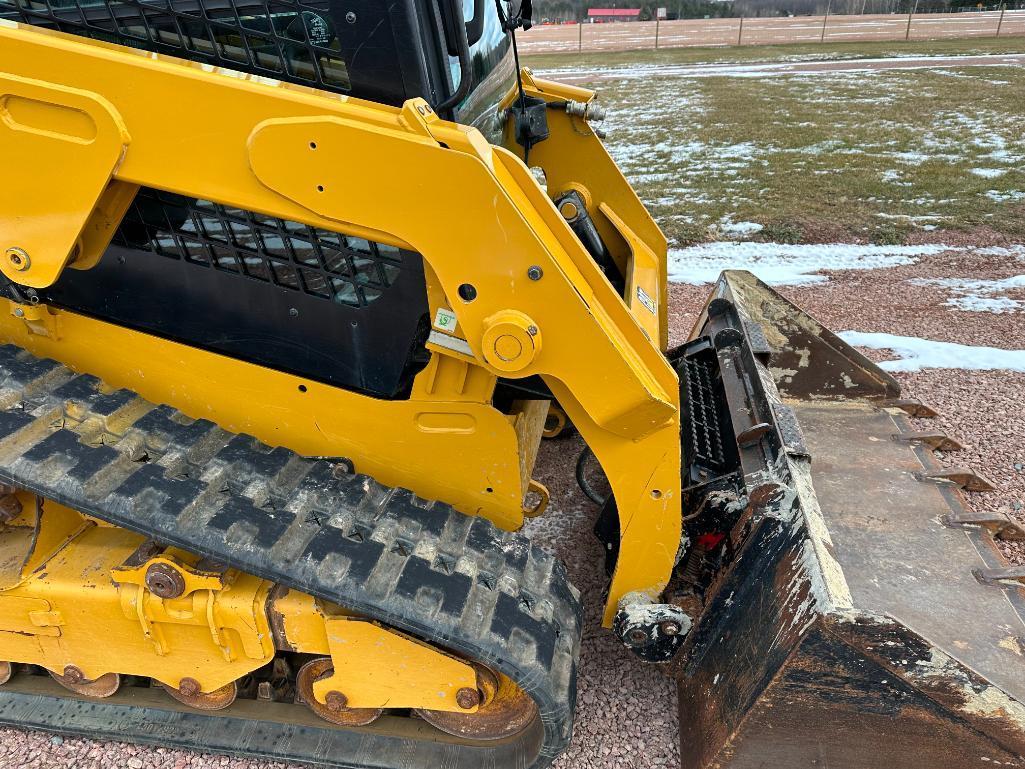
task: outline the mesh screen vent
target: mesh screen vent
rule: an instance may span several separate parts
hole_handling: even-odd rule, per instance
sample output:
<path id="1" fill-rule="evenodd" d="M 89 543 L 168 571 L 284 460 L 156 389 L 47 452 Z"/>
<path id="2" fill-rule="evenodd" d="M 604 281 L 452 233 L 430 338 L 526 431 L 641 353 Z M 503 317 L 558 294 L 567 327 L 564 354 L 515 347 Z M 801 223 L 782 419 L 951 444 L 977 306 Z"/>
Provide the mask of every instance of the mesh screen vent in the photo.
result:
<path id="1" fill-rule="evenodd" d="M 699 464 L 717 471 L 725 471 L 726 459 L 720 431 L 721 420 L 719 399 L 716 386 L 717 362 L 714 357 L 695 356 L 684 360 L 681 372 L 684 376 L 685 396 L 683 405 L 688 411 L 689 435 L 684 436 L 690 449 L 690 456 Z"/>
<path id="2" fill-rule="evenodd" d="M 113 242 L 117 245 L 150 251 L 163 256 L 273 284 L 352 307 L 368 306 L 397 280 L 402 264 L 402 252 L 397 248 L 209 202 L 142 188 L 123 220 Z"/>
<path id="3" fill-rule="evenodd" d="M 83 36 L 172 55 L 336 91 L 348 91 L 350 81 L 327 1 L 261 0 L 0 0 L 0 17 Z"/>

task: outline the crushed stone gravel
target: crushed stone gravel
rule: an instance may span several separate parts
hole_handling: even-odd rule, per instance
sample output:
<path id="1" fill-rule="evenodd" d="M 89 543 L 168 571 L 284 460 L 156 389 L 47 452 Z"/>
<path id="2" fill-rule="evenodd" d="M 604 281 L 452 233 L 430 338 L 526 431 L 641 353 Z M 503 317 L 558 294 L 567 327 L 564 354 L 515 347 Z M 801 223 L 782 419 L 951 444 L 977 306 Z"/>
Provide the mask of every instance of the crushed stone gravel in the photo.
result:
<path id="1" fill-rule="evenodd" d="M 566 562 L 574 583 L 581 589 L 586 611 L 580 671 L 576 728 L 570 750 L 556 762 L 557 769 L 636 769 L 679 765 L 676 695 L 669 679 L 638 662 L 599 625 L 604 579 L 603 554 L 591 531 L 597 509 L 576 487 L 572 470 L 581 445 L 577 437 L 545 441 L 539 454 L 537 477 L 550 488 L 552 499 L 549 513 L 528 523 L 527 533 L 543 542 Z M 1003 279 L 1023 271 L 1024 264 L 1005 254 L 983 255 L 952 252 L 925 256 L 913 264 L 878 270 L 831 272 L 829 282 L 780 290 L 833 329 L 890 332 L 950 342 L 1019 349 L 1025 339 L 1025 314 L 965 312 L 945 304 L 948 294 L 940 287 L 920 283 L 923 278 Z M 1009 512 L 1025 522 L 1025 408 L 1025 374 L 991 371 L 928 370 L 896 373 L 906 395 L 920 398 L 940 411 L 939 419 L 921 422 L 920 429 L 943 429 L 967 447 L 955 460 L 984 474 L 998 485 L 995 493 L 967 496 L 973 510 Z M 42 733 L 0 728 L 0 767 L 114 769 L 294 769 L 289 765 L 75 738 L 55 738 Z M 709 285 L 671 285 L 671 343 L 684 342 L 708 292 Z M 1000 543 L 1002 551 L 1012 562 L 1025 563 L 1025 544 Z M 877 360 L 887 359 L 886 351 L 865 351 Z"/>

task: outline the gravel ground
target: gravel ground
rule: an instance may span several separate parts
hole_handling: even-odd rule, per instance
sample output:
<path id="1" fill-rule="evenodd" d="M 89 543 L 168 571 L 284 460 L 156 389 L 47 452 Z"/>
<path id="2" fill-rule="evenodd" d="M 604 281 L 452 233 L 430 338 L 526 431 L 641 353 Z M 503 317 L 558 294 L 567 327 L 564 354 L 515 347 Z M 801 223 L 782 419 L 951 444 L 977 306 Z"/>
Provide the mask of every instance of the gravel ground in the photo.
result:
<path id="1" fill-rule="evenodd" d="M 577 438 L 546 442 L 540 454 L 538 476 L 552 491 L 552 505 L 547 516 L 528 524 L 531 535 L 547 543 L 565 561 L 584 598 L 586 610 L 580 674 L 576 732 L 570 750 L 555 765 L 561 769 L 629 769 L 678 765 L 676 698 L 669 680 L 637 662 L 598 625 L 604 579 L 601 550 L 590 531 L 596 509 L 576 488 L 572 466 L 580 446 Z M 964 312 L 945 305 L 949 295 L 945 289 L 909 282 L 925 278 L 1003 279 L 1021 271 L 1021 263 L 1007 256 L 971 257 L 956 253 L 941 253 L 907 266 L 882 270 L 834 272 L 827 283 L 780 289 L 835 330 L 886 331 L 944 341 L 1009 348 L 1025 347 L 1021 313 Z M 975 467 L 998 485 L 997 493 L 969 496 L 972 507 L 981 510 L 1003 510 L 1021 516 L 1021 504 L 1025 499 L 1025 473 L 1014 468 L 1025 464 L 1025 413 L 1020 405 L 1025 394 L 1025 375 L 996 371 L 928 370 L 896 374 L 908 395 L 920 398 L 940 411 L 940 418 L 923 424 L 922 429 L 942 428 L 965 444 L 967 450 L 950 461 Z M 286 765 L 75 739 L 8 729 L 0 731 L 0 766 L 152 769 L 230 767 L 237 769 L 267 769 Z M 707 293 L 708 286 L 673 285 L 671 335 L 674 343 L 685 340 Z M 1003 545 L 1009 559 L 1025 563 L 1025 548 Z M 977 232 L 972 241 L 986 245 L 1001 245 L 996 237 Z"/>

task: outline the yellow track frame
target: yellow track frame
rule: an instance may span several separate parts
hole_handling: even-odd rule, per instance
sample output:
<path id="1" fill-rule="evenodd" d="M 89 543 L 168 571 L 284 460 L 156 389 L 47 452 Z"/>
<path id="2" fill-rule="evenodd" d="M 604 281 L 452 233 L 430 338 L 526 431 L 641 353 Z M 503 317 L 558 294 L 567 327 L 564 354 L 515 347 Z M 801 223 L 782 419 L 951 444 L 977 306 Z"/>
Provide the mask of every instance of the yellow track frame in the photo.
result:
<path id="1" fill-rule="evenodd" d="M 659 594 L 669 578 L 680 543 L 679 382 L 661 352 L 665 334 L 664 242 L 593 135 L 578 144 L 557 120 L 550 152 L 572 148 L 576 162 L 548 159 L 559 184 L 580 183 L 606 230 L 615 228 L 631 285 L 660 300 L 656 309 L 619 298 L 526 168 L 512 152 L 489 145 L 477 131 L 443 121 L 419 98 L 393 108 L 4 22 L 0 29 L 0 132 L 9 183 L 0 188 L 0 270 L 21 286 L 46 287 L 67 267 L 88 268 L 99 259 L 137 184 L 150 186 L 418 251 L 426 262 L 432 314 L 446 308 L 459 319 L 456 328 L 436 327 L 430 345 L 435 361 L 418 377 L 413 399 L 405 404 L 384 403 L 326 387 L 318 398 L 298 398 L 298 379 L 45 308 L 14 307 L 1 328 L 6 339 L 233 429 L 247 428 L 263 440 L 308 452 L 351 455 L 360 470 L 513 526 L 520 521 L 508 499 L 521 501 L 514 426 L 487 403 L 494 377 L 542 376 L 599 459 L 611 483 L 620 512 L 621 546 L 604 620 L 609 623 L 623 594 L 636 591 Z M 480 473 L 505 477 L 505 503 L 492 501 L 497 485 L 482 486 Z M 558 87 L 534 82 L 531 89 L 557 99 Z M 464 283 L 477 289 L 472 302 L 459 298 Z M 330 421 L 330 432 L 317 438 L 321 419 Z M 531 267 L 541 267 L 542 280 L 527 277 Z M 444 446 L 451 453 L 425 461 Z M 424 414 L 460 415 L 426 420 Z"/>

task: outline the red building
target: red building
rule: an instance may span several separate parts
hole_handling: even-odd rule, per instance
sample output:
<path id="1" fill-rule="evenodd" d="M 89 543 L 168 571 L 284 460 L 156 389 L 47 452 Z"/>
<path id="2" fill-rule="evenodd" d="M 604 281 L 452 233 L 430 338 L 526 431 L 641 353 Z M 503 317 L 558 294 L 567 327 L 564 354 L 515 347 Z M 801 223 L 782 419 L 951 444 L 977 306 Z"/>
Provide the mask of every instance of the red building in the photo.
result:
<path id="1" fill-rule="evenodd" d="M 640 8 L 629 9 L 625 8 L 589 8 L 588 13 L 589 21 L 596 23 L 628 21 L 638 21 L 640 16 L 641 10 Z"/>

